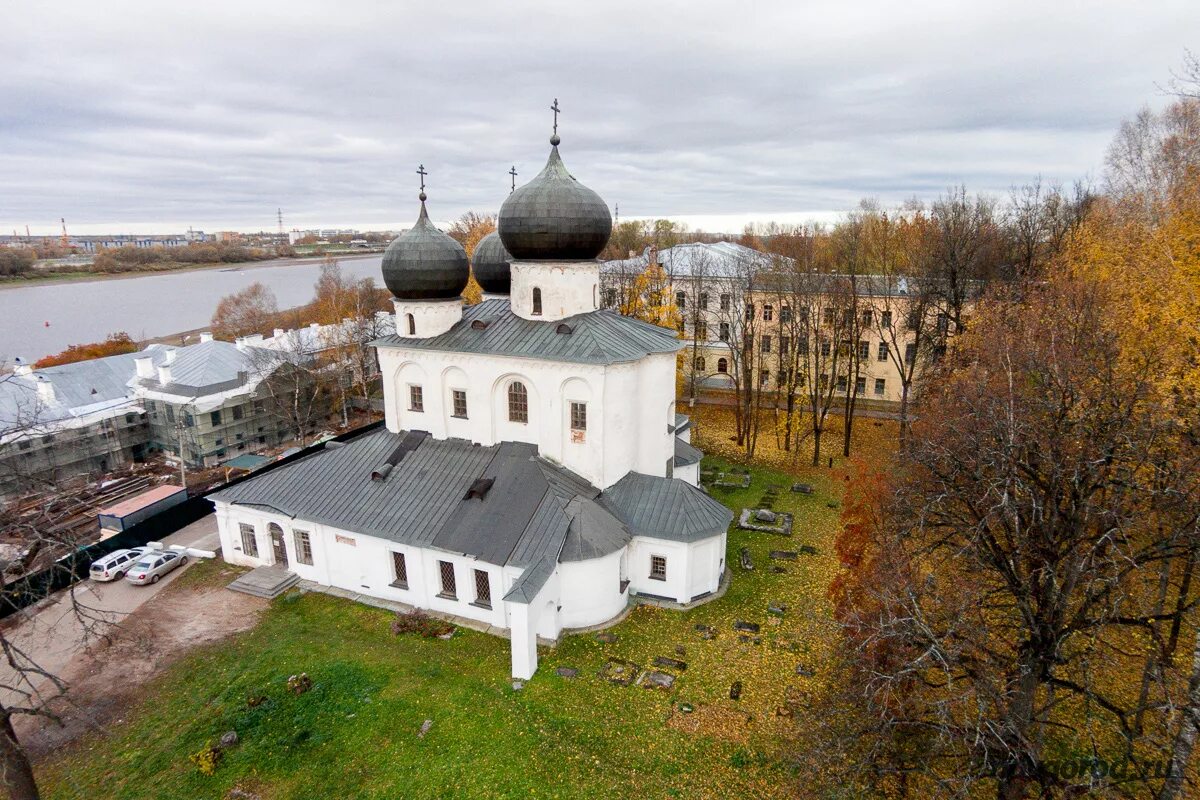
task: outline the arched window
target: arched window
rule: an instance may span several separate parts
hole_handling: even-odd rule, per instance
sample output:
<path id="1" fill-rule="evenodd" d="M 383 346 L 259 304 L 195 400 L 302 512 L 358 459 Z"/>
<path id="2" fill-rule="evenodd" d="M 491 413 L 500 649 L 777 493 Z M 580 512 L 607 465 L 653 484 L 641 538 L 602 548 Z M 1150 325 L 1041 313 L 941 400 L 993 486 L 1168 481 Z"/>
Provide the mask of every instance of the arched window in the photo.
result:
<path id="1" fill-rule="evenodd" d="M 535 287 L 532 291 L 532 315 L 542 315 L 542 297 L 541 288 Z"/>
<path id="2" fill-rule="evenodd" d="M 510 422 L 528 423 L 528 396 L 526 387 L 520 381 L 515 381 L 508 386 L 508 417 Z"/>
<path id="3" fill-rule="evenodd" d="M 409 313 L 406 316 L 407 327 L 409 335 L 415 335 L 416 331 L 415 320 L 413 314 Z"/>
<path id="4" fill-rule="evenodd" d="M 723 357 L 718 359 L 717 364 L 717 373 L 728 374 L 728 362 L 726 358 Z"/>

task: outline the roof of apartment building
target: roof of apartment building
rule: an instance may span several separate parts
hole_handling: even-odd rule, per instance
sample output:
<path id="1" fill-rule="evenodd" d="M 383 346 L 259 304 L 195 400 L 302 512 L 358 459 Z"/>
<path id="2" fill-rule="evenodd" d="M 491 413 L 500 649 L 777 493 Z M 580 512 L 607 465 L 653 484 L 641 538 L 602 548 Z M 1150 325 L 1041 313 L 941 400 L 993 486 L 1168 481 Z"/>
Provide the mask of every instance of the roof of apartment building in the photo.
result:
<path id="1" fill-rule="evenodd" d="M 581 477 L 540 457 L 533 444 L 506 442 L 484 447 L 461 439 L 435 440 L 423 431 L 391 432 L 381 429 L 214 493 L 214 500 L 266 509 L 286 516 L 409 545 L 474 557 L 491 564 L 521 567 L 527 571 L 508 599 L 532 599 L 558 562 L 584 560 L 614 553 L 638 533 L 679 541 L 692 541 L 723 533 L 733 516 L 700 489 L 680 481 L 631 473 L 604 493 Z"/>

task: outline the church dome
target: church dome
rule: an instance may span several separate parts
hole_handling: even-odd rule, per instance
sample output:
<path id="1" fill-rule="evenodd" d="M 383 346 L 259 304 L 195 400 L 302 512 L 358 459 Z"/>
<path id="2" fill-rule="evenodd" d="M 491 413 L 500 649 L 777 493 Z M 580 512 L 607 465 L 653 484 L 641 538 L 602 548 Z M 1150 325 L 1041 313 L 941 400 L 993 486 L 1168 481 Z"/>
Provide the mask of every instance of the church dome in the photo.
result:
<path id="1" fill-rule="evenodd" d="M 551 139 L 552 149 L 546 166 L 533 180 L 512 192 L 500 208 L 498 227 L 500 238 L 514 260 L 585 260 L 597 257 L 607 243 L 612 231 L 612 218 L 606 204 L 597 193 L 577 181 L 567 170 L 558 151 L 559 138 L 556 134 Z"/>
<path id="2" fill-rule="evenodd" d="M 437 229 L 429 220 L 425 205 L 426 195 L 422 192 L 419 218 L 413 227 L 392 241 L 385 250 L 382 261 L 382 270 L 385 284 L 396 298 L 404 300 L 431 300 L 459 297 L 468 283 L 470 272 L 467 256 L 462 246 L 451 237 Z"/>
<path id="3" fill-rule="evenodd" d="M 508 294 L 510 290 L 510 264 L 512 257 L 505 248 L 498 231 L 494 231 L 482 239 L 475 247 L 472 258 L 472 270 L 476 280 L 485 292 L 497 294 Z"/>

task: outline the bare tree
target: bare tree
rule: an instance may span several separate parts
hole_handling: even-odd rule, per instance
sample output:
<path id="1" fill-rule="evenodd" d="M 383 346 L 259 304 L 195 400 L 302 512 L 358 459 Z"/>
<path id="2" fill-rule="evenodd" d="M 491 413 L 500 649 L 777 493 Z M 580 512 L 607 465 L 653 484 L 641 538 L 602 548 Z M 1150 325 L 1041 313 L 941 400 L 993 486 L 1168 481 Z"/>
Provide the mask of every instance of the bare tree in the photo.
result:
<path id="1" fill-rule="evenodd" d="M 279 310 L 276 299 L 272 291 L 263 284 L 256 282 L 243 290 L 223 298 L 218 304 L 211 321 L 216 337 L 231 340 L 238 337 L 269 331 L 273 325 Z"/>
<path id="2" fill-rule="evenodd" d="M 973 298 L 979 296 L 982 286 L 994 276 L 998 266 L 1001 240 L 993 200 L 980 196 L 970 197 L 964 187 L 955 187 L 933 203 L 931 216 L 934 234 L 931 243 L 931 273 L 945 319 L 943 326 L 948 337 L 962 332 L 966 326 L 965 310 Z"/>

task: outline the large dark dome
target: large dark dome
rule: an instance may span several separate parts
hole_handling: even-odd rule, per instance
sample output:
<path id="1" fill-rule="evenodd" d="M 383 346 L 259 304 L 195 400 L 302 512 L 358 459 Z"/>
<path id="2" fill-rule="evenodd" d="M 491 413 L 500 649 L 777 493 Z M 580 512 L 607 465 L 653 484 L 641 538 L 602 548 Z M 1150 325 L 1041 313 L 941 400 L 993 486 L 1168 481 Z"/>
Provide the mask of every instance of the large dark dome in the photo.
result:
<path id="1" fill-rule="evenodd" d="M 559 156 L 556 136 L 551 140 L 553 147 L 545 168 L 531 181 L 512 192 L 502 205 L 499 214 L 498 231 L 505 247 L 515 260 L 577 260 L 592 259 L 599 255 L 607 243 L 612 231 L 612 219 L 608 208 L 598 194 L 580 183 L 568 171 Z"/>
<path id="2" fill-rule="evenodd" d="M 459 243 L 433 226 L 428 217 L 422 193 L 420 214 L 416 224 L 389 244 L 382 258 L 382 270 L 385 284 L 396 298 L 408 300 L 453 298 L 460 296 L 468 282 L 470 271 L 466 253 Z"/>
<path id="3" fill-rule="evenodd" d="M 476 246 L 473 253 L 471 266 L 475 278 L 485 292 L 500 294 L 509 294 L 511 281 L 510 264 L 512 257 L 505 248 L 498 231 L 494 231 L 483 238 Z"/>

